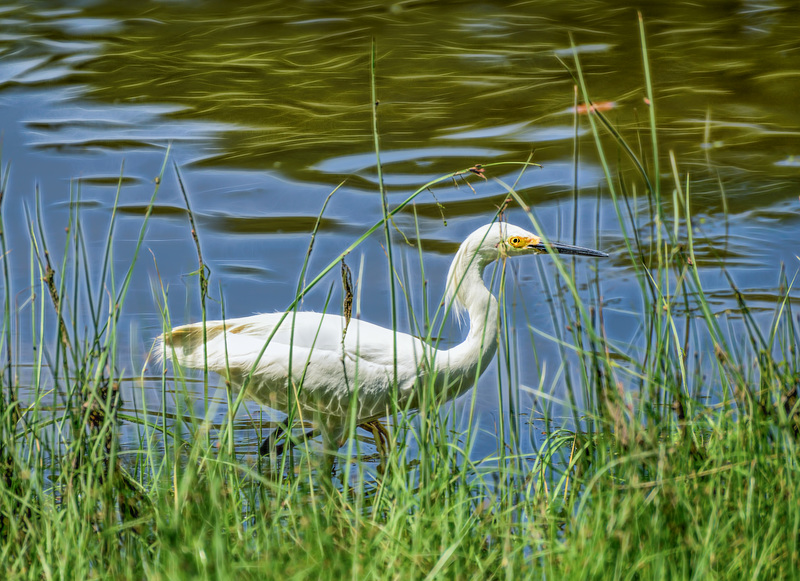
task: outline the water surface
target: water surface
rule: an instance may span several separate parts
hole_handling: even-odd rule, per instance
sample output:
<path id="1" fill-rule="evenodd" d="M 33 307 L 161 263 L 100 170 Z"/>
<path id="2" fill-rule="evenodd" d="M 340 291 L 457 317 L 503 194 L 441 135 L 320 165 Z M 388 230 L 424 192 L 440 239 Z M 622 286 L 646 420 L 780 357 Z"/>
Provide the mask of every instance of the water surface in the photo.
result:
<path id="1" fill-rule="evenodd" d="M 3 208 L 14 295 L 22 305 L 30 294 L 29 244 L 25 208 L 34 209 L 37 189 L 53 254 L 60 257 L 71 198 L 79 197 L 90 260 L 101 257 L 120 173 L 123 178 L 114 258 L 121 273 L 127 268 L 167 145 L 186 182 L 211 278 L 210 317 L 233 317 L 284 309 L 292 300 L 311 231 L 325 199 L 340 184 L 325 213 L 308 271 L 314 275 L 381 217 L 371 115 L 370 50 L 375 39 L 381 159 L 390 207 L 432 178 L 477 164 L 533 159 L 544 167 L 525 172 L 516 186 L 552 238 L 607 250 L 611 259 L 578 261 L 578 280 L 585 292 L 599 276 L 611 340 L 636 346 L 639 295 L 582 107 L 575 127 L 574 51 L 578 53 L 592 98 L 643 158 L 650 160 L 649 106 L 656 109 L 666 212 L 671 212 L 671 169 L 664 160 L 673 151 L 682 180 L 690 179 L 700 273 L 717 312 L 737 318 L 736 300 L 719 267 L 723 262 L 756 313 L 774 309 L 782 263 L 791 275 L 798 269 L 800 166 L 800 20 L 790 2 L 650 3 L 643 12 L 656 102 L 647 104 L 636 9 L 613 2 L 520 2 L 504 9 L 480 3 L 397 2 L 393 4 L 296 2 L 98 3 L 4 3 L 0 9 L 0 121 L 3 161 L 11 164 L 11 177 Z M 129 377 L 139 375 L 152 339 L 163 327 L 153 288 L 166 287 L 173 324 L 200 320 L 196 255 L 175 171 L 167 170 L 122 317 L 125 344 L 119 365 Z M 395 246 L 405 263 L 415 310 L 422 309 L 421 277 L 413 242 L 418 221 L 430 305 L 437 306 L 450 256 L 467 233 L 491 219 L 506 193 L 497 183 L 476 177 L 423 194 L 396 218 Z M 542 274 L 554 285 L 553 266 L 543 258 L 517 261 L 511 274 L 520 384 L 559 389 L 558 349 L 537 336 L 534 357 L 528 325 L 549 334 L 553 329 Z M 348 258 L 358 282 L 358 315 L 387 327 L 391 322 L 384 240 L 379 231 Z M 494 365 L 481 380 L 477 399 L 484 435 L 479 448 L 491 451 L 498 409 L 498 373 Z M 304 308 L 321 310 L 330 285 L 338 308 L 337 271 L 304 300 Z M 133 389 L 126 406 L 161 408 L 159 386 L 147 383 L 144 400 Z M 14 324 L 23 346 L 29 337 L 30 304 L 22 306 Z M 629 180 L 633 168 L 613 146 L 608 149 L 624 178 Z M 519 170 L 497 168 L 490 174 L 514 184 Z M 641 188 L 632 212 L 646 217 L 647 200 Z M 527 417 L 539 405 L 524 396 L 519 409 Z M 451 323 L 444 328 L 451 343 L 465 332 Z M 512 208 L 508 220 L 525 225 L 524 213 Z M 219 392 L 216 418 L 224 418 L 225 396 Z M 257 436 L 243 427 L 242 443 L 253 445 Z M 18 363 L 29 363 L 33 355 L 22 348 Z M 580 158 L 577 173 L 573 165 L 576 134 Z M 648 224 L 640 219 L 641 235 L 648 237 Z M 410 328 L 401 305 L 402 329 Z"/>

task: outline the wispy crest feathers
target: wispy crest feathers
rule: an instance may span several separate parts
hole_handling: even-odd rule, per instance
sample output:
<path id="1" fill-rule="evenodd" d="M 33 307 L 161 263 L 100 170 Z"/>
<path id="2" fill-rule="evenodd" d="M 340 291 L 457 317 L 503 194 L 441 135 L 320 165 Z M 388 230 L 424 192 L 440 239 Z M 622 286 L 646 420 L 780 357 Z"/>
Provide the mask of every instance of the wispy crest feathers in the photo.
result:
<path id="1" fill-rule="evenodd" d="M 467 315 L 467 310 L 466 308 L 457 297 L 457 290 L 460 280 L 453 280 L 449 275 L 448 278 L 445 294 L 445 303 L 448 308 L 455 318 L 460 328 L 466 319 Z"/>
<path id="2" fill-rule="evenodd" d="M 465 244 L 462 244 L 452 262 L 449 269 L 446 282 L 445 295 L 445 303 L 458 323 L 459 327 L 462 326 L 468 315 L 467 309 L 458 296 L 462 289 L 463 281 L 470 258 L 467 251 Z"/>

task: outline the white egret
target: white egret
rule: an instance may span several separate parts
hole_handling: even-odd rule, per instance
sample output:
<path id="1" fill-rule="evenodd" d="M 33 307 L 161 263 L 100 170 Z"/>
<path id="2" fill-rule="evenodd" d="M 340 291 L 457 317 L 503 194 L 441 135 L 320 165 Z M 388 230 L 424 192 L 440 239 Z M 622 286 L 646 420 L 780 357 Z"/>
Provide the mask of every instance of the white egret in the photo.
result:
<path id="1" fill-rule="evenodd" d="M 487 368 L 496 351 L 498 330 L 498 302 L 484 284 L 482 276 L 486 266 L 501 257 L 552 252 L 600 257 L 609 256 L 603 252 L 559 243 L 544 244 L 538 236 L 510 224 L 496 222 L 477 229 L 462 243 L 451 264 L 446 283 L 446 296 L 456 312 L 468 315 L 470 325 L 466 340 L 449 349 L 441 350 L 413 336 L 355 319 L 347 325 L 343 316 L 310 312 L 289 313 L 280 323 L 283 313 L 264 314 L 222 321 L 206 321 L 205 343 L 202 323 L 179 326 L 157 338 L 155 353 L 177 361 L 185 367 L 203 369 L 206 361 L 209 369 L 223 376 L 228 374 L 235 389 L 240 389 L 245 379 L 253 371 L 245 396 L 260 404 L 287 413 L 293 405 L 301 418 L 314 420 L 322 433 L 326 450 L 335 450 L 343 444 L 350 406 L 354 404 L 357 424 L 366 424 L 390 414 L 394 396 L 399 408 L 415 407 L 417 388 L 422 378 L 433 379 L 435 392 L 445 401 L 456 397 L 474 385 L 477 376 Z M 261 446 L 261 453 L 267 453 L 277 433 L 278 429 Z M 274 335 L 261 355 L 266 340 L 274 330 Z"/>

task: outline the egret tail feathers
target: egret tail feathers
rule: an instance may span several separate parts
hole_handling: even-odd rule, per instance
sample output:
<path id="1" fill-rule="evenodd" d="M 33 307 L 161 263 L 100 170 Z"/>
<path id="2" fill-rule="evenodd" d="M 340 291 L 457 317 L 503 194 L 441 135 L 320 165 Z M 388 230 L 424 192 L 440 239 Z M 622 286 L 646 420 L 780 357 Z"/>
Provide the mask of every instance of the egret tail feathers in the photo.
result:
<path id="1" fill-rule="evenodd" d="M 182 366 L 190 368 L 205 368 L 206 352 L 204 345 L 212 342 L 226 332 L 235 332 L 222 321 L 210 321 L 205 323 L 205 334 L 203 323 L 190 324 L 177 327 L 157 337 L 151 351 L 154 360 L 158 363 L 176 358 Z M 216 371 L 210 360 L 209 369 Z"/>

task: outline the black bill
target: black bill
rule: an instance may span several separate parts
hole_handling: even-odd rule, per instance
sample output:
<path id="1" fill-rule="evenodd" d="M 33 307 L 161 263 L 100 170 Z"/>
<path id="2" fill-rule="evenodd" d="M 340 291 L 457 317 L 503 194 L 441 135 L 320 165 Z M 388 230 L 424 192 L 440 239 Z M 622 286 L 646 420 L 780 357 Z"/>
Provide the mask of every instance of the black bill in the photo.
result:
<path id="1" fill-rule="evenodd" d="M 578 255 L 598 257 L 608 257 L 608 254 L 597 250 L 555 242 L 548 243 L 541 243 L 534 245 L 529 245 L 528 248 L 536 250 L 543 253 L 555 251 L 560 254 L 573 255 Z"/>

